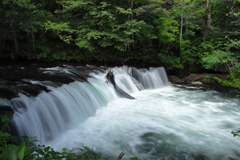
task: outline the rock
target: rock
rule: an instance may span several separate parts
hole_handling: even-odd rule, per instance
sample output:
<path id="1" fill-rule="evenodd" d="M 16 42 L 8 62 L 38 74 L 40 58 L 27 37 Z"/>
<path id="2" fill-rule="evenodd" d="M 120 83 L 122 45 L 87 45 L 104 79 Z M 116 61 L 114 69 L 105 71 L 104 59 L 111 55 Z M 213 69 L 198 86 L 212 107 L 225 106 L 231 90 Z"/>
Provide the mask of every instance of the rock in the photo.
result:
<path id="1" fill-rule="evenodd" d="M 109 71 L 106 76 L 107 82 L 111 83 L 114 87 L 117 93 L 120 97 L 131 99 L 136 99 L 130 95 L 117 86 L 115 82 L 114 75 L 112 71 Z"/>
<path id="2" fill-rule="evenodd" d="M 177 83 L 175 84 L 181 83 L 185 83 L 184 79 L 182 79 L 176 76 L 170 76 L 172 75 L 168 76 L 168 78 L 171 84 L 172 83 Z"/>
<path id="3" fill-rule="evenodd" d="M 210 69 L 215 71 L 218 72 L 229 73 L 229 70 L 226 65 L 222 64 L 217 64 L 215 65 Z"/>
<path id="4" fill-rule="evenodd" d="M 176 75 L 178 77 L 182 78 L 187 76 L 192 73 L 200 74 L 201 73 L 204 71 L 203 68 L 203 66 L 199 64 L 190 64 L 192 65 L 188 65 L 184 67 L 184 69 L 177 68 L 173 69 L 170 69 L 166 68 L 167 74 L 170 75 Z"/>
<path id="5" fill-rule="evenodd" d="M 202 85 L 203 83 L 199 81 L 193 81 L 195 82 L 191 82 L 191 84 L 197 84 Z"/>
<path id="6" fill-rule="evenodd" d="M 115 85 L 114 75 L 112 71 L 109 71 L 106 76 L 106 78 L 108 81 L 109 82 L 113 84 L 115 87 L 116 83 Z"/>
<path id="7" fill-rule="evenodd" d="M 131 99 L 136 99 L 124 91 L 116 85 L 115 86 L 115 90 L 116 90 L 118 95 L 121 97 Z"/>
<path id="8" fill-rule="evenodd" d="M 225 74 L 211 74 L 203 73 L 201 74 L 191 74 L 188 76 L 181 78 L 180 78 L 176 76 L 168 76 L 169 81 L 174 84 L 194 84 L 191 82 L 198 82 L 198 85 L 200 81 L 204 78 L 205 78 L 205 76 L 213 77 L 217 77 L 221 79 L 225 79 L 227 75 Z"/>

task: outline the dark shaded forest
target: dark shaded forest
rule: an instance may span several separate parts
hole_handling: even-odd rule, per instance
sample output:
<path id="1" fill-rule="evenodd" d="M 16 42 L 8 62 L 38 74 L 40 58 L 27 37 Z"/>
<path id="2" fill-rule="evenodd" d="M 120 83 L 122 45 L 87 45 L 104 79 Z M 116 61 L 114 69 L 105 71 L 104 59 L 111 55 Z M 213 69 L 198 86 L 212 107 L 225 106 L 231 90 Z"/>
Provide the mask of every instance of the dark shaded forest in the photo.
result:
<path id="1" fill-rule="evenodd" d="M 88 62 L 93 61 L 116 62 L 124 63 L 130 61 L 163 64 L 171 68 L 184 68 L 194 65 L 199 64 L 208 70 L 215 65 L 224 65 L 228 72 L 232 72 L 239 73 L 239 67 L 238 62 L 239 58 L 240 28 L 240 0 L 149 0 L 87 0 L 6 0 L 2 0 L 0 7 L 0 17 L 1 21 L 0 34 L 0 59 L 11 59 L 49 61 L 71 61 Z"/>

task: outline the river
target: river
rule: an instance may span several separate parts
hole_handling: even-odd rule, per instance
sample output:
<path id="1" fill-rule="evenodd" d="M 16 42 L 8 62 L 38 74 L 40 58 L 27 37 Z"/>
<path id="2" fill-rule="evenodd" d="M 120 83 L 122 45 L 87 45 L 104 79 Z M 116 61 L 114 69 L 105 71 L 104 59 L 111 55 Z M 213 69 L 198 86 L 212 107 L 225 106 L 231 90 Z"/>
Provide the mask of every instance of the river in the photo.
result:
<path id="1" fill-rule="evenodd" d="M 175 86 L 169 84 L 167 78 L 164 68 L 160 67 L 155 68 L 143 69 L 125 66 L 119 67 L 108 67 L 84 66 L 68 64 L 19 64 L 17 65 L 2 65 L 0 68 L 1 77 L 0 96 L 0 105 L 10 105 L 15 111 L 12 128 L 16 134 L 21 135 L 33 136 L 38 138 L 40 144 L 50 145 L 57 150 L 65 148 L 73 152 L 78 152 L 81 146 L 87 146 L 100 157 L 108 159 L 115 159 L 123 151 L 125 154 L 123 159 L 128 159 L 131 157 L 138 157 L 144 160 L 170 159 L 185 160 L 221 160 L 240 159 L 240 138 L 232 136 L 231 131 L 235 131 L 239 128 L 240 114 L 240 101 L 232 94 L 209 89 L 203 86 Z M 111 70 L 114 74 L 114 78 L 118 88 L 122 90 L 124 94 L 117 92 L 116 87 L 106 80 L 105 75 Z M 125 94 L 133 97 L 136 99 L 128 99 Z"/>

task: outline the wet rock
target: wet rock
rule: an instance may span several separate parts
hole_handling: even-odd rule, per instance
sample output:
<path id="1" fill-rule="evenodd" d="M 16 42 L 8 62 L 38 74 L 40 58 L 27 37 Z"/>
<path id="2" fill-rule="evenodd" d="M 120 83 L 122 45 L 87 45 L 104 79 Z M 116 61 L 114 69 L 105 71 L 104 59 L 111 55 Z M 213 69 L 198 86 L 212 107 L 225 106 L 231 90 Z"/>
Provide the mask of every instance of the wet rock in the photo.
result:
<path id="1" fill-rule="evenodd" d="M 170 76 L 172 75 L 168 76 L 168 78 L 170 82 L 171 83 L 178 84 L 185 83 L 185 80 L 176 76 Z"/>
<path id="2" fill-rule="evenodd" d="M 108 81 L 109 82 L 113 84 L 114 86 L 114 88 L 116 84 L 114 79 L 114 75 L 112 71 L 109 71 L 106 76 L 106 78 Z"/>
<path id="3" fill-rule="evenodd" d="M 202 85 L 203 83 L 199 81 L 193 81 L 195 82 L 191 82 L 191 84 L 195 84 Z"/>
<path id="4" fill-rule="evenodd" d="M 117 86 L 114 79 L 114 75 L 112 71 L 109 71 L 106 76 L 107 82 L 108 84 L 108 82 L 112 84 L 113 84 L 114 87 L 117 93 L 120 97 L 131 99 L 136 99 L 130 95 Z"/>

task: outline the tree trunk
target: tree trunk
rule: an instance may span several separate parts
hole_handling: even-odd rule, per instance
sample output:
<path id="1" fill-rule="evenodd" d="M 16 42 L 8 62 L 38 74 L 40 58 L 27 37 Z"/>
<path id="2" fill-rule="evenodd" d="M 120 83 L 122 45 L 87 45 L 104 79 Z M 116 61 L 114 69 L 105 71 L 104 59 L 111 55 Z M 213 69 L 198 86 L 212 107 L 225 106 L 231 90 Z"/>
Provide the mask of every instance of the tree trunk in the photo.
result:
<path id="1" fill-rule="evenodd" d="M 33 30 L 32 31 L 32 37 L 33 49 L 34 54 L 36 51 L 35 42 L 35 38 Z"/>
<path id="2" fill-rule="evenodd" d="M 180 31 L 180 44 L 182 40 L 183 27 L 184 23 L 183 25 L 183 11 L 181 17 Z"/>
<path id="3" fill-rule="evenodd" d="M 41 40 L 44 40 L 45 38 L 45 32 L 43 28 L 41 28 L 40 31 Z"/>
<path id="4" fill-rule="evenodd" d="M 211 25 L 212 22 L 211 11 L 208 12 L 207 15 L 207 19 L 205 25 L 205 29 L 203 31 L 203 36 L 204 42 L 207 38 L 209 30 L 214 30 L 214 26 Z M 209 0 L 206 0 L 206 8 L 209 8 L 209 11 L 211 9 L 211 4 L 210 6 Z"/>
<path id="5" fill-rule="evenodd" d="M 5 37 L 2 41 L 2 50 L 5 50 L 5 41 L 6 43 L 5 39 L 6 41 Z"/>
<path id="6" fill-rule="evenodd" d="M 134 32 L 132 35 L 133 42 L 132 45 L 134 46 L 135 45 L 134 42 Z M 131 1 L 131 5 L 130 6 L 133 11 L 133 4 L 134 5 L 133 1 Z M 131 16 L 131 20 L 135 19 L 134 18 L 133 12 L 132 12 Z M 131 26 L 132 28 L 134 27 L 132 26 Z M 129 49 L 130 49 L 130 48 L 129 47 Z"/>
<path id="7" fill-rule="evenodd" d="M 0 50 L 3 50 L 3 38 L 0 38 Z"/>
<path id="8" fill-rule="evenodd" d="M 13 34 L 14 38 L 15 50 L 16 54 L 19 54 L 19 47 L 16 33 L 14 30 Z"/>

